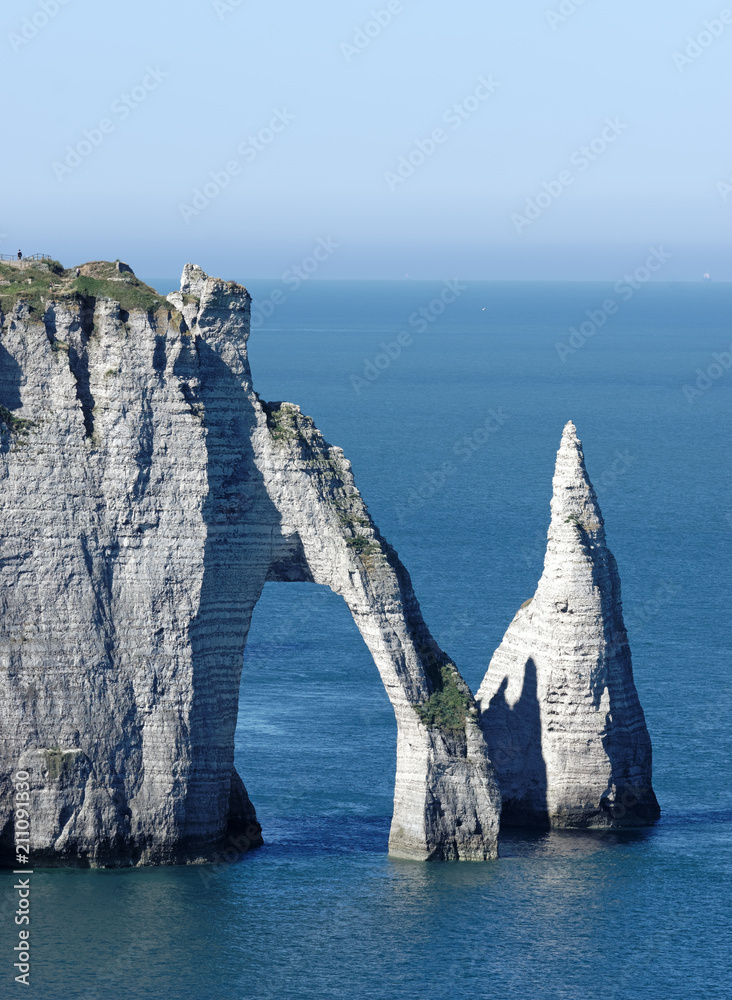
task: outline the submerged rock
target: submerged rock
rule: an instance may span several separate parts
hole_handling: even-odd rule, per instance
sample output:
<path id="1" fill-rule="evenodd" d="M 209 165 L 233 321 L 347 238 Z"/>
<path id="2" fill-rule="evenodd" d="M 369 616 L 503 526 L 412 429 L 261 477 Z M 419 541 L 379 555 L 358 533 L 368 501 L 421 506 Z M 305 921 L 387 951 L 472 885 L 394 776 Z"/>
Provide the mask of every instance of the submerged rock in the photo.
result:
<path id="1" fill-rule="evenodd" d="M 492 660 L 477 696 L 485 737 L 501 785 L 504 824 L 565 827 L 639 826 L 655 822 L 660 812 L 652 787 L 651 743 L 633 679 L 630 650 L 623 620 L 618 565 L 606 544 L 604 524 L 573 422 L 565 426 L 557 458 L 544 571 L 534 596 L 519 609 Z"/>
<path id="2" fill-rule="evenodd" d="M 326 443 L 312 422 L 292 403 L 263 403 L 252 388 L 247 348 L 251 298 L 242 286 L 208 277 L 199 267 L 186 265 L 180 291 L 163 300 L 121 266 L 95 262 L 75 282 L 60 268 L 57 286 L 39 279 L 31 302 L 18 293 L 2 299 L 0 359 L 0 462 L 2 518 L 0 569 L 0 844 L 11 863 L 14 804 L 11 776 L 22 770 L 30 776 L 31 858 L 35 864 L 118 865 L 211 861 L 263 842 L 254 808 L 234 767 L 234 739 L 243 655 L 252 612 L 266 581 L 315 581 L 343 595 L 380 672 L 397 719 L 397 768 L 390 852 L 401 857 L 480 859 L 496 856 L 500 798 L 471 693 L 425 626 L 408 574 L 369 516 L 342 451 Z"/>

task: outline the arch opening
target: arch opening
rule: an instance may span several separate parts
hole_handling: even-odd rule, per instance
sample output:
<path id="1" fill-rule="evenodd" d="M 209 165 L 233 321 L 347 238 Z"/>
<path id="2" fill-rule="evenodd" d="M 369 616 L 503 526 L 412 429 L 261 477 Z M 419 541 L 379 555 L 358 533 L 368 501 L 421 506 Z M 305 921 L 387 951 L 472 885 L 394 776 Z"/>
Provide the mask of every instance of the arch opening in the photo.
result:
<path id="1" fill-rule="evenodd" d="M 235 742 L 235 767 L 244 779 L 268 845 L 289 842 L 333 851 L 348 844 L 382 852 L 388 841 L 395 783 L 397 726 L 394 713 L 370 653 L 343 598 L 320 584 L 298 582 L 286 585 L 267 583 L 254 609 L 243 661 Z"/>

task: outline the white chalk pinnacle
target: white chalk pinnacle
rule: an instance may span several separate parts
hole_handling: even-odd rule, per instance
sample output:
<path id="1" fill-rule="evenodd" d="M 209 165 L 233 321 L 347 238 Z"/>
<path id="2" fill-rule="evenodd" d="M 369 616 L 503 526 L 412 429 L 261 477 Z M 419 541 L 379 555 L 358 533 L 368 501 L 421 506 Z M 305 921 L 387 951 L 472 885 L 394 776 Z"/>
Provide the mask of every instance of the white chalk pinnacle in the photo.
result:
<path id="1" fill-rule="evenodd" d="M 617 564 L 606 544 L 603 520 L 573 422 L 564 427 L 556 464 L 544 570 L 533 599 L 519 610 L 494 656 L 477 696 L 483 728 L 502 791 L 504 824 L 597 827 L 648 824 L 657 818 L 659 810 L 651 784 L 651 743 L 633 680 L 630 651 L 623 620 Z"/>

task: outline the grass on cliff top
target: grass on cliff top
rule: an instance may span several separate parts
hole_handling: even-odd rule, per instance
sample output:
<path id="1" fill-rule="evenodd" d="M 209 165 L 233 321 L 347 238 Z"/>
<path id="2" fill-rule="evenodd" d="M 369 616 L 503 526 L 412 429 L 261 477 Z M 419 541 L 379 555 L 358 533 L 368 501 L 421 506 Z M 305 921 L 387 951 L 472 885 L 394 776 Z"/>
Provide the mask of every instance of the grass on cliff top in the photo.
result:
<path id="1" fill-rule="evenodd" d="M 0 308 L 6 314 L 21 300 L 26 301 L 33 311 L 41 311 L 43 299 L 51 296 L 51 286 L 61 284 L 64 271 L 59 262 L 46 262 L 34 266 L 21 269 L 0 262 Z"/>
<path id="2" fill-rule="evenodd" d="M 424 703 L 413 707 L 423 723 L 427 726 L 454 733 L 463 732 L 465 728 L 465 719 L 471 707 L 471 700 L 467 692 L 461 689 L 455 669 L 451 663 L 441 667 L 440 686 Z"/>
<path id="3" fill-rule="evenodd" d="M 116 264 L 108 262 L 95 262 L 82 266 L 83 273 L 77 279 L 76 268 L 66 269 L 57 261 L 44 261 L 21 269 L 8 264 L 0 263 L 0 309 L 5 313 L 10 312 L 19 301 L 26 301 L 32 312 L 43 313 L 48 302 L 70 300 L 81 298 L 109 298 L 119 302 L 121 309 L 126 312 L 140 311 L 150 313 L 163 309 L 172 310 L 172 306 L 152 288 L 139 280 L 131 271 L 118 271 Z"/>
<path id="4" fill-rule="evenodd" d="M 163 296 L 158 295 L 154 289 L 135 278 L 131 281 L 115 281 L 92 277 L 81 276 L 73 282 L 72 287 L 74 292 L 84 297 L 105 298 L 113 299 L 119 303 L 122 310 L 127 312 L 140 311 L 148 313 L 152 313 L 161 309 L 172 310 L 172 307 Z"/>

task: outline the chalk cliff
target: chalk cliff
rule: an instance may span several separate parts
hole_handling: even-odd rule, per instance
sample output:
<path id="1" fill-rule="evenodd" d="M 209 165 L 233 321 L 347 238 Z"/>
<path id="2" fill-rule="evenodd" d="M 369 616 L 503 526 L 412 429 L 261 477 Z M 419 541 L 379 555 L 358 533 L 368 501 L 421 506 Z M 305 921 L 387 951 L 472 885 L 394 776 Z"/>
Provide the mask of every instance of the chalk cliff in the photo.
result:
<path id="1" fill-rule="evenodd" d="M 408 574 L 369 516 L 342 451 L 326 443 L 314 425 L 294 404 L 262 402 L 253 390 L 247 354 L 251 300 L 245 289 L 186 265 L 180 291 L 164 299 L 140 283 L 124 264 L 85 264 L 79 276 L 51 265 L 0 281 L 0 462 L 2 522 L 0 543 L 0 838 L 5 863 L 12 862 L 13 810 L 11 775 L 21 769 L 31 774 L 31 855 L 36 864 L 121 865 L 216 860 L 225 849 L 244 850 L 262 843 L 256 815 L 233 759 L 241 664 L 252 612 L 266 581 L 315 581 L 343 595 L 379 670 L 397 719 L 397 768 L 390 852 L 401 857 L 479 859 L 495 857 L 500 799 L 472 696 L 450 659 L 437 647 L 422 618 Z"/>
<path id="2" fill-rule="evenodd" d="M 616 563 L 606 543 L 604 526 L 597 499 L 586 471 L 582 449 L 573 422 L 566 424 L 557 458 L 544 571 L 533 598 L 519 609 L 492 660 L 477 696 L 483 728 L 502 792 L 504 824 L 567 827 L 639 826 L 654 822 L 660 814 L 651 783 L 651 743 L 633 679 L 630 650 L 623 620 L 619 577 Z"/>

